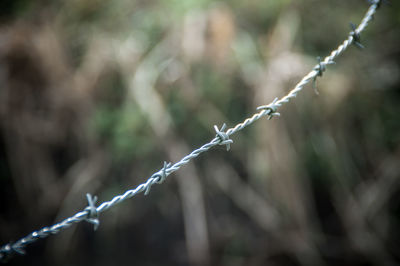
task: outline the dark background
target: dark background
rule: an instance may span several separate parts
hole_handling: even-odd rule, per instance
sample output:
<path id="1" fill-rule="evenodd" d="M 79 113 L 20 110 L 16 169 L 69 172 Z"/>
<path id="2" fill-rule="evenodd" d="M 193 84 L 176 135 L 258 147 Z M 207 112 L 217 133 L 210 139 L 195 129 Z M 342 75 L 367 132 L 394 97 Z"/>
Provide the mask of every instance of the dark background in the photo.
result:
<path id="1" fill-rule="evenodd" d="M 316 56 L 326 56 L 348 36 L 350 21 L 359 24 L 369 5 L 363 0 L 340 1 L 297 0 L 251 1 L 172 0 L 168 1 L 88 0 L 50 1 L 2 0 L 0 7 L 0 245 L 16 240 L 41 227 L 55 223 L 87 207 L 85 193 L 97 195 L 102 202 L 137 186 L 162 167 L 163 161 L 174 162 L 214 137 L 213 125 L 234 125 L 253 114 L 256 108 L 286 94 L 316 63 Z M 229 152 L 219 146 L 200 156 L 169 177 L 164 184 L 153 187 L 148 196 L 141 194 L 101 214 L 99 228 L 95 233 L 91 224 L 84 222 L 26 247 L 27 255 L 13 258 L 8 265 L 369 265 L 397 265 L 400 261 L 400 85 L 400 3 L 394 0 L 389 6 L 383 5 L 361 37 L 366 49 L 349 48 L 317 82 L 319 97 L 310 84 L 290 103 L 280 108 L 281 118 L 263 119 L 231 137 L 234 142 Z"/>

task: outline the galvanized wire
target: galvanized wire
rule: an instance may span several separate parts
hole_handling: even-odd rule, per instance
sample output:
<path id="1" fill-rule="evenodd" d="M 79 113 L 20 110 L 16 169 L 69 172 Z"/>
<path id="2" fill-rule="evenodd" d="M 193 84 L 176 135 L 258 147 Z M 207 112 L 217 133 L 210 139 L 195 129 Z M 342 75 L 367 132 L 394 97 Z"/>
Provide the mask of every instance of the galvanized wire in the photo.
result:
<path id="1" fill-rule="evenodd" d="M 326 66 L 333 63 L 335 59 L 351 45 L 356 44 L 360 42 L 360 34 L 367 26 L 382 3 L 382 0 L 368 0 L 371 4 L 359 26 L 351 31 L 348 38 L 335 50 L 316 65 L 289 93 L 280 99 L 277 98 L 269 104 L 256 108 L 261 111 L 246 119 L 232 128 L 225 131 L 225 124 L 219 129 L 215 125 L 216 137 L 199 148 L 193 151 L 174 164 L 164 162 L 164 167 L 152 175 L 146 182 L 141 184 L 134 189 L 128 190 L 124 193 L 116 196 L 109 201 L 103 202 L 96 208 L 95 203 L 98 197 L 93 197 L 89 194 L 86 195 L 88 200 L 89 206 L 72 216 L 60 222 L 48 227 L 35 231 L 13 243 L 8 243 L 0 248 L 0 261 L 7 261 L 13 254 L 25 254 L 24 248 L 28 245 L 36 241 L 41 238 L 45 238 L 51 235 L 56 234 L 76 223 L 83 221 L 87 221 L 94 224 L 94 230 L 99 226 L 99 214 L 120 203 L 142 192 L 147 195 L 154 184 L 160 184 L 165 180 L 167 176 L 178 170 L 193 159 L 217 145 L 225 145 L 228 151 L 233 142 L 229 137 L 263 117 L 267 115 L 270 120 L 273 116 L 279 116 L 277 109 L 297 96 L 306 84 L 316 80 L 326 70 Z"/>

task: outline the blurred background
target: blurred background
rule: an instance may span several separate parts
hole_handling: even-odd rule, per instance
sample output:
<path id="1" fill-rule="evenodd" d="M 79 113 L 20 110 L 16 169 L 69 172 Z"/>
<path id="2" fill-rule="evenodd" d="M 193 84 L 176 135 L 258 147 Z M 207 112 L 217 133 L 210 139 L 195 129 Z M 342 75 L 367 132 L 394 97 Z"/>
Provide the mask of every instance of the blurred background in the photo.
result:
<path id="1" fill-rule="evenodd" d="M 368 7 L 367 1 L 268 0 L 262 1 L 163 0 L 157 1 L 118 0 L 109 1 L 90 0 L 2 0 L 0 4 L 0 245 L 16 240 L 35 230 L 68 217 L 87 206 L 86 193 L 97 195 L 102 202 L 135 187 L 161 168 L 164 161 L 174 162 L 216 136 L 212 125 L 232 127 L 255 112 L 256 108 L 286 94 L 317 63 L 316 56 L 326 56 L 349 35 L 349 22 L 359 23 Z M 400 3 L 393 0 L 390 6 L 382 6 L 375 19 L 362 35 L 363 51 L 351 46 L 317 82 L 318 97 L 310 84 L 292 102 L 280 108 L 281 118 L 261 120 L 232 136 L 234 142 L 229 152 L 219 146 L 200 156 L 172 175 L 161 186 L 154 186 L 148 196 L 141 194 L 101 214 L 99 229 L 94 233 L 92 224 L 83 222 L 55 235 L 27 247 L 27 255 L 13 258 L 8 265 L 378 265 L 398 265 L 400 261 Z"/>

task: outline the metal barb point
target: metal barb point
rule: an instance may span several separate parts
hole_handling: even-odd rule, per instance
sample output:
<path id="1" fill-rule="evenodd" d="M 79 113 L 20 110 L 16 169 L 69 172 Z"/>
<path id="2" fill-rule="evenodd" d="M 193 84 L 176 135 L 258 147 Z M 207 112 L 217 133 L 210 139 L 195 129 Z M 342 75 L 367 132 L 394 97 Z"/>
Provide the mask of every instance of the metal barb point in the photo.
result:
<path id="1" fill-rule="evenodd" d="M 159 184 L 163 183 L 167 176 L 168 175 L 167 170 L 171 165 L 171 163 L 168 163 L 164 161 L 164 163 L 163 167 L 160 171 L 156 173 L 151 176 L 150 182 L 148 182 L 147 186 L 145 189 L 144 195 L 148 195 L 150 191 L 151 187 L 155 183 Z"/>
<path id="2" fill-rule="evenodd" d="M 317 71 L 317 75 L 313 78 L 313 87 L 316 94 L 317 95 L 319 95 L 318 88 L 317 90 L 316 83 L 317 77 L 322 77 L 324 71 L 325 73 L 326 69 L 326 65 L 333 64 L 335 64 L 335 62 L 331 60 L 326 63 L 320 59 L 322 58 L 318 56 L 317 58 L 318 62 L 318 64 L 312 69 L 316 71 Z"/>
<path id="3" fill-rule="evenodd" d="M 160 178 L 155 182 L 159 184 L 163 183 L 167 176 L 167 170 L 171 165 L 171 163 L 167 163 L 165 160 L 164 163 L 163 167 L 161 171 L 161 174 L 155 174 Z"/>
<path id="4" fill-rule="evenodd" d="M 22 247 L 19 247 L 14 244 L 15 245 L 11 245 L 11 249 L 16 253 L 20 254 L 21 255 L 25 255 L 26 253 L 23 249 Z"/>
<path id="5" fill-rule="evenodd" d="M 233 143 L 233 140 L 229 139 L 229 137 L 227 133 L 225 132 L 224 131 L 226 127 L 226 126 L 225 122 L 219 131 L 218 127 L 215 125 L 214 124 L 214 128 L 216 132 L 216 137 L 218 137 L 220 141 L 219 145 L 226 145 L 227 151 L 231 150 L 230 149 L 230 144 Z"/>
<path id="6" fill-rule="evenodd" d="M 16 243 L 9 243 L 1 248 L 0 251 L 0 262 L 8 262 L 8 260 L 12 258 L 14 254 L 25 255 L 26 253 L 23 249 L 23 248 L 16 245 L 14 244 Z"/>
<path id="7" fill-rule="evenodd" d="M 383 3 L 388 5 L 391 3 L 387 0 L 368 0 L 366 1 L 372 5 L 376 5 L 377 9 L 380 8 L 381 4 Z"/>
<path id="8" fill-rule="evenodd" d="M 98 212 L 96 207 L 95 204 L 97 200 L 97 196 L 91 197 L 93 196 L 89 193 L 86 194 L 86 195 L 88 202 L 89 205 L 85 208 L 85 210 L 87 213 L 87 217 L 85 220 L 88 222 L 93 224 L 94 226 L 94 230 L 98 230 L 97 229 L 100 223 L 98 217 Z"/>
<path id="9" fill-rule="evenodd" d="M 357 32 L 356 25 L 351 22 L 350 21 L 350 26 L 352 30 L 349 35 L 353 37 L 353 44 L 359 48 L 362 49 L 365 47 L 361 44 L 361 37 L 359 32 Z"/>
<path id="10" fill-rule="evenodd" d="M 264 110 L 269 111 L 268 115 L 268 120 L 271 120 L 273 116 L 280 116 L 280 113 L 276 112 L 278 107 L 281 106 L 276 104 L 276 103 L 278 100 L 278 98 L 275 98 L 272 103 L 268 104 L 269 105 L 264 105 L 257 107 L 257 110 Z"/>

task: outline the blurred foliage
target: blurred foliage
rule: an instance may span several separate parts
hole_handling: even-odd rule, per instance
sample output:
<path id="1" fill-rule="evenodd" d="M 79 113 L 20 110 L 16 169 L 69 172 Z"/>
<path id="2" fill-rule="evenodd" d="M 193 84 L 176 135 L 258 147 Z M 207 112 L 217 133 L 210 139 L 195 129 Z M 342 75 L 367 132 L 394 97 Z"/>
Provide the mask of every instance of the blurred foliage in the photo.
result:
<path id="1" fill-rule="evenodd" d="M 29 232 L 69 216 L 86 205 L 84 195 L 89 192 L 98 195 L 101 202 L 136 186 L 162 167 L 163 161 L 175 162 L 214 136 L 213 125 L 235 125 L 253 114 L 257 107 L 284 95 L 317 63 L 316 56 L 326 55 L 348 36 L 350 21 L 358 24 L 369 5 L 363 0 L 335 1 L 300 0 L 249 1 L 173 0 L 168 1 L 94 0 L 47 1 L 5 0 L 0 3 L 0 244 L 15 240 Z M 26 256 L 12 259 L 10 265 L 201 265 L 395 265 L 399 263 L 400 127 L 399 119 L 400 107 L 400 1 L 392 1 L 390 6 L 383 5 L 361 39 L 366 48 L 362 51 L 352 47 L 339 58 L 317 82 L 319 96 L 314 96 L 311 84 L 294 100 L 280 109 L 281 117 L 257 122 L 231 138 L 234 142 L 229 153 L 222 147 L 211 150 L 170 176 L 162 186 L 154 186 L 148 197 L 140 195 L 101 215 L 101 226 L 95 233 L 89 224 L 78 225 L 62 233 L 31 245 Z"/>

